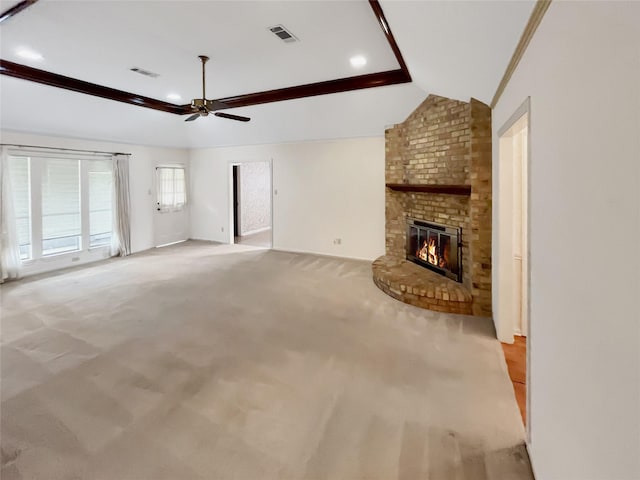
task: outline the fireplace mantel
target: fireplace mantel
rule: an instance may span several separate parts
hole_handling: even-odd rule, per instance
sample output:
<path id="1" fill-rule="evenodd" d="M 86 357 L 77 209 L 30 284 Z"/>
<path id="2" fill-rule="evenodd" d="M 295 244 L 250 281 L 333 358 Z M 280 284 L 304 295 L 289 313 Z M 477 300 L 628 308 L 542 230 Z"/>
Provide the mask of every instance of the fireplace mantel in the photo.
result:
<path id="1" fill-rule="evenodd" d="M 406 192 L 421 192 L 443 194 L 459 195 L 470 196 L 471 192 L 471 186 L 462 184 L 456 185 L 430 184 L 399 183 L 386 183 L 386 187 L 392 190 Z"/>

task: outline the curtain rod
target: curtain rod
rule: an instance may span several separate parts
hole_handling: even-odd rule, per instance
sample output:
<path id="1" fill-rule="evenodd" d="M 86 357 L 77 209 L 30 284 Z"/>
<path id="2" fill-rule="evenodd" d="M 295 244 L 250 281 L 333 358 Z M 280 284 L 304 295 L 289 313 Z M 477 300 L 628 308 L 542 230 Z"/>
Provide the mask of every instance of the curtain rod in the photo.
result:
<path id="1" fill-rule="evenodd" d="M 98 151 L 86 150 L 53 147 L 39 146 L 29 145 L 11 144 L 1 143 L 0 146 L 9 146 L 27 148 L 31 148 L 46 149 L 64 151 L 69 151 L 85 153 L 107 154 L 110 155 L 124 155 L 131 156 L 131 153 L 113 152 Z"/>

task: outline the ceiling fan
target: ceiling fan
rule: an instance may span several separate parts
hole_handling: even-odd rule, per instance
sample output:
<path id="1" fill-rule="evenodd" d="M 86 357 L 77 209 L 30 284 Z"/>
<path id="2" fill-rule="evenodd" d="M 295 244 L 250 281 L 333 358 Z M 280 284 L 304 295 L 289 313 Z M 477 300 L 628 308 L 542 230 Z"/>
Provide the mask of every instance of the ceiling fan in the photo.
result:
<path id="1" fill-rule="evenodd" d="M 250 121 L 250 118 L 241 116 L 214 111 L 229 108 L 229 106 L 224 103 L 217 100 L 207 100 L 205 93 L 205 64 L 210 58 L 201 54 L 199 57 L 202 63 L 202 98 L 193 99 L 191 102 L 191 109 L 194 113 L 185 120 L 188 122 L 193 121 L 200 117 L 205 117 L 212 113 L 216 116 L 223 118 L 244 122 Z"/>

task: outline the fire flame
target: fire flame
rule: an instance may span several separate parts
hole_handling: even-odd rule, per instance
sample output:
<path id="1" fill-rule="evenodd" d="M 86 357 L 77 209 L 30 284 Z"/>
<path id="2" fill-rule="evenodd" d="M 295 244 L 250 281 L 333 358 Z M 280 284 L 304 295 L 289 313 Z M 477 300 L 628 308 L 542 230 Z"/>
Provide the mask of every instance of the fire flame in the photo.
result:
<path id="1" fill-rule="evenodd" d="M 432 237 L 428 240 L 429 241 L 425 240 L 421 248 L 417 249 L 416 255 L 418 258 L 431 264 L 437 266 L 441 268 L 448 268 L 448 257 L 446 249 L 443 256 L 438 255 L 438 249 L 436 243 L 436 239 Z"/>

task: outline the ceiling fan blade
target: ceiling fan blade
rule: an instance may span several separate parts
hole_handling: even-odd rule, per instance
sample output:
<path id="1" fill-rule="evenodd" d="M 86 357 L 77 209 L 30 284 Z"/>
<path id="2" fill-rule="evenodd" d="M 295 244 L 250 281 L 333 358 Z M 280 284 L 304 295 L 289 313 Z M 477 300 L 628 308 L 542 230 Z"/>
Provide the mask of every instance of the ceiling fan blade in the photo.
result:
<path id="1" fill-rule="evenodd" d="M 193 121 L 199 117 L 201 115 L 198 113 L 196 113 L 192 115 L 185 120 L 187 122 Z"/>
<path id="2" fill-rule="evenodd" d="M 207 100 L 206 103 L 206 108 L 211 111 L 226 109 L 230 108 L 229 105 L 217 100 Z"/>
<path id="3" fill-rule="evenodd" d="M 239 121 L 243 122 L 247 122 L 251 120 L 249 117 L 240 116 L 221 112 L 215 112 L 214 115 L 223 118 Z"/>

